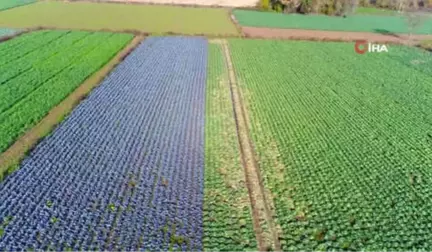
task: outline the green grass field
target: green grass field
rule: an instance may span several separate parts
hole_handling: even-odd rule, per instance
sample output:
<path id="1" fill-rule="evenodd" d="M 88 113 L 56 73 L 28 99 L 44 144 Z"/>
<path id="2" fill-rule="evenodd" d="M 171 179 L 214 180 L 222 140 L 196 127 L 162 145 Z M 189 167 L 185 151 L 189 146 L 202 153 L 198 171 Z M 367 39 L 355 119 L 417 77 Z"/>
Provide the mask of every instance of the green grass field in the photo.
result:
<path id="1" fill-rule="evenodd" d="M 36 0 L 1 0 L 0 3 L 0 11 L 16 7 L 32 3 L 36 2 Z"/>
<path id="2" fill-rule="evenodd" d="M 234 67 L 250 113 L 251 135 L 254 141 L 265 186 L 272 192 L 276 206 L 277 220 L 283 231 L 281 243 L 284 251 L 343 250 L 429 250 L 432 246 L 431 240 L 432 218 L 430 211 L 432 204 L 432 116 L 430 112 L 432 88 L 432 61 L 429 53 L 419 49 L 391 46 L 388 54 L 355 54 L 352 43 L 331 43 L 319 42 L 247 40 L 233 39 L 230 44 Z"/>
<path id="3" fill-rule="evenodd" d="M 43 26 L 48 27 L 64 29 L 80 29 L 97 30 L 106 29 L 114 31 L 133 30 L 154 33 L 167 33 L 169 32 L 187 34 L 224 35 L 235 35 L 238 33 L 235 26 L 230 21 L 228 11 L 223 9 L 207 8 L 194 8 L 167 6 L 102 3 L 96 3 L 78 2 L 74 3 L 52 2 L 39 2 L 39 3 L 12 9 L 0 13 L 0 27 L 22 28 Z"/>
<path id="4" fill-rule="evenodd" d="M 0 44 L 0 67 L 2 71 L 0 78 L 0 153 L 6 150 L 18 137 L 37 123 L 55 106 L 65 98 L 86 79 L 106 63 L 122 48 L 132 39 L 132 35 L 107 33 L 76 32 L 62 31 L 37 31 L 39 32 L 28 33 Z"/>
<path id="5" fill-rule="evenodd" d="M 237 20 L 243 26 L 264 27 L 300 29 L 323 30 L 346 31 L 368 32 L 389 33 L 408 33 L 409 31 L 405 18 L 401 16 L 360 15 L 352 15 L 345 18 L 341 17 L 320 15 L 314 15 L 286 14 L 263 12 L 243 10 L 234 10 L 233 12 Z M 418 34 L 432 34 L 432 18 L 429 18 L 414 32 Z"/>
<path id="6" fill-rule="evenodd" d="M 228 79 L 228 74 L 220 46 L 216 44 L 209 44 L 209 51 L 206 104 L 205 157 L 205 186 L 204 209 L 204 235 L 203 242 L 205 251 L 233 251 L 258 250 L 252 223 L 250 202 L 245 182 L 244 170 L 241 162 L 235 122 L 233 115 L 233 107 L 231 101 Z"/>

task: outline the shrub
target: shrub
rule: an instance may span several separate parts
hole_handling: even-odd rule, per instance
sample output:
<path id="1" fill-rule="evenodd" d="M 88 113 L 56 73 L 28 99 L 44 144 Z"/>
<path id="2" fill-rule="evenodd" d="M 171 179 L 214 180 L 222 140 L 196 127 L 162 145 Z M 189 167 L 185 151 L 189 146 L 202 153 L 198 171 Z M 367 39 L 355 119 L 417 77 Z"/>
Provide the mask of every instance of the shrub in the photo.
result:
<path id="1" fill-rule="evenodd" d="M 270 4 L 270 0 L 260 0 L 260 5 L 261 9 L 265 10 L 269 10 L 271 9 L 270 6 L 271 8 Z"/>

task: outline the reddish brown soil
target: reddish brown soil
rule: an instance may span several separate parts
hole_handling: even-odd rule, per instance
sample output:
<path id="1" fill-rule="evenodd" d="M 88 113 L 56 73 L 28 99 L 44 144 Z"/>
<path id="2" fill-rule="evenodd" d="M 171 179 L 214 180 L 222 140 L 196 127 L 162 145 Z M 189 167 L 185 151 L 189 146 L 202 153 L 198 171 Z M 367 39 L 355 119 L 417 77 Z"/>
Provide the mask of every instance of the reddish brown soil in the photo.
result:
<path id="1" fill-rule="evenodd" d="M 347 41 L 366 40 L 370 42 L 391 43 L 404 44 L 408 43 L 409 36 L 405 34 L 383 34 L 364 32 L 355 32 L 333 31 L 311 30 L 289 29 L 269 28 L 247 27 L 242 27 L 242 31 L 246 37 L 269 39 L 280 39 L 303 40 L 337 41 Z M 412 35 L 412 41 L 428 40 L 432 40 L 432 35 Z"/>

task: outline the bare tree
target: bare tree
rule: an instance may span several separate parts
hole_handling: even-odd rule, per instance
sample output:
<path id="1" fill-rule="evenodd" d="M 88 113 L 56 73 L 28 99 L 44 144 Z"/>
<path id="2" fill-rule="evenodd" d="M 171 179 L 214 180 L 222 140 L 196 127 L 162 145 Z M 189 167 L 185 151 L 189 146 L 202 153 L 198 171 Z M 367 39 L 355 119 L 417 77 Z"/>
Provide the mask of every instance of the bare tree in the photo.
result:
<path id="1" fill-rule="evenodd" d="M 355 14 L 357 6 L 358 6 L 358 0 L 348 0 L 346 8 L 346 10 L 345 14 L 348 15 L 348 14 L 350 15 Z"/>
<path id="2" fill-rule="evenodd" d="M 399 13 L 403 13 L 405 11 L 407 3 L 407 0 L 398 0 L 397 7 L 397 9 Z"/>

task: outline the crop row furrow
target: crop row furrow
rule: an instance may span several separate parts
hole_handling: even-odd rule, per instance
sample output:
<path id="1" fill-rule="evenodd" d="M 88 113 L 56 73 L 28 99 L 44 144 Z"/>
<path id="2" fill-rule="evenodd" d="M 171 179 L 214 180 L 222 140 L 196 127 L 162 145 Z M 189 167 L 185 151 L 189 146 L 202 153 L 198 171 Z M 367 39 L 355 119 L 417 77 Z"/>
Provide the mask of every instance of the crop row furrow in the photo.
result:
<path id="1" fill-rule="evenodd" d="M 24 46 L 27 46 L 28 43 L 33 40 L 38 40 L 40 39 L 48 33 L 51 31 L 41 30 L 43 31 L 28 32 L 21 35 L 13 39 L 14 40 L 7 41 L 7 43 L 0 43 L 0 58 L 6 57 L 4 56 L 6 55 L 10 55 L 9 57 L 13 55 L 14 53 L 17 54 L 21 54 L 20 50 L 16 50 Z"/>
<path id="2" fill-rule="evenodd" d="M 29 35 L 32 39 L 34 35 L 35 40 L 33 41 L 27 37 L 22 37 L 26 41 L 25 46 L 21 46 L 19 50 L 8 50 L 7 46 L 3 49 L 0 50 L 6 50 L 6 53 L 0 59 L 0 67 L 1 67 L 26 55 L 40 49 L 41 47 L 45 47 L 59 38 L 66 35 L 69 32 L 65 31 L 52 31 L 48 32 L 44 31 L 37 31 Z M 17 39 L 21 39 L 20 35 Z M 10 43 L 5 43 L 8 44 Z"/>
<path id="3" fill-rule="evenodd" d="M 1 131 L 0 151 L 4 151 L 17 137 L 41 119 L 50 109 L 61 101 L 90 75 L 98 69 L 104 64 L 116 53 L 119 48 L 123 47 L 130 37 L 129 35 L 118 34 L 108 39 L 104 33 L 98 35 L 104 37 L 106 42 L 90 51 L 76 64 L 68 66 L 56 75 L 40 85 L 39 87 L 2 114 L 0 126 Z"/>
<path id="4" fill-rule="evenodd" d="M 228 71 L 220 40 L 210 42 L 209 53 L 206 106 L 206 157 L 204 204 L 203 214 L 204 218 L 204 228 L 203 245 L 205 250 L 214 251 L 233 251 L 256 250 L 257 246 L 251 213 L 251 204 L 246 184 L 244 170 L 241 163 L 238 139 L 236 129 L 231 98 Z"/>
<path id="5" fill-rule="evenodd" d="M 63 71 L 68 70 L 78 62 L 86 57 L 86 55 L 97 49 L 102 41 L 109 39 L 112 34 L 107 34 L 106 36 L 102 36 L 98 33 L 93 36 L 88 36 L 87 38 L 80 41 L 61 53 L 58 53 L 46 61 L 41 65 L 32 67 L 26 72 L 21 73 L 18 77 L 0 86 L 0 91 L 2 99 L 0 102 L 0 124 L 4 118 L 2 117 L 9 109 L 13 109 L 14 105 L 19 104 L 20 100 L 24 99 L 41 86 L 60 75 Z"/>
<path id="6" fill-rule="evenodd" d="M 14 79 L 14 78 L 38 65 L 42 63 L 46 60 L 56 55 L 69 46 L 89 35 L 89 33 L 83 32 L 84 33 L 76 32 L 72 32 L 74 33 L 69 33 L 62 37 L 52 42 L 52 44 L 46 46 L 39 50 L 34 51 L 19 59 L 11 62 L 3 66 L 5 70 L 0 78 L 0 85 L 7 83 Z"/>

